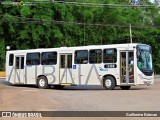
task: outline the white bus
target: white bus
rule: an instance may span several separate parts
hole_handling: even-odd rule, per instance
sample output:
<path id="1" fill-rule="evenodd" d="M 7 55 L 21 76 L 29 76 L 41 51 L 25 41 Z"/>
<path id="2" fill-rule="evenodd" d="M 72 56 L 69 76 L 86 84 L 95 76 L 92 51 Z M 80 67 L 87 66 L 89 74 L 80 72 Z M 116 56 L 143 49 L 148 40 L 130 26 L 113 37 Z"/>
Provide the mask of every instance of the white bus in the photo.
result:
<path id="1" fill-rule="evenodd" d="M 13 84 L 32 84 L 36 85 L 40 88 L 46 88 L 52 85 L 56 88 L 63 88 L 64 86 L 81 85 L 102 85 L 106 89 L 110 90 L 116 88 L 114 87 L 119 86 L 123 89 L 128 89 L 132 86 L 139 85 L 148 85 L 153 84 L 154 80 L 154 75 L 152 63 L 152 56 L 151 47 L 148 45 L 135 43 L 133 44 L 124 44 L 102 45 L 83 46 L 75 47 L 46 48 L 27 50 L 21 50 L 7 51 L 6 58 L 6 80 Z"/>

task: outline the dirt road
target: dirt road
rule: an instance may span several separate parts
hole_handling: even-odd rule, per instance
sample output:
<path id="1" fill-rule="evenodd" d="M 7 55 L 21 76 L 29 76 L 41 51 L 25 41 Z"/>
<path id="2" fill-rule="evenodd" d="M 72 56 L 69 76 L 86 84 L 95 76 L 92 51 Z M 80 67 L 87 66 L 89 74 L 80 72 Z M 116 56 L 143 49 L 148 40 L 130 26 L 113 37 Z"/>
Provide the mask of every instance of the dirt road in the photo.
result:
<path id="1" fill-rule="evenodd" d="M 135 86 L 130 88 L 132 89 L 128 90 L 122 90 L 118 87 L 114 90 L 105 90 L 103 87 L 99 86 L 84 86 L 66 87 L 62 90 L 57 90 L 53 88 L 47 89 L 39 89 L 33 86 L 15 86 L 8 84 L 10 83 L 5 82 L 5 79 L 0 79 L 0 111 L 160 111 L 160 77 L 156 77 L 155 80 L 155 84 L 151 86 Z M 49 118 L 47 119 L 51 119 L 53 118 Z M 126 118 L 124 119 L 128 119 L 130 118 Z M 103 118 L 98 118 L 101 119 Z M 112 119 L 114 118 L 109 118 Z"/>

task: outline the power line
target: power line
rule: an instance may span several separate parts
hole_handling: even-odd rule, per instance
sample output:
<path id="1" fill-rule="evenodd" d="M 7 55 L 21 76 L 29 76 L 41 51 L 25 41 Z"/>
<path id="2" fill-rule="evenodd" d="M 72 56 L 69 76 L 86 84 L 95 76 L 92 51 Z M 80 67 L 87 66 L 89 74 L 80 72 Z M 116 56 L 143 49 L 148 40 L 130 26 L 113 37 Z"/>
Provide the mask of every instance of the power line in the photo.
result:
<path id="1" fill-rule="evenodd" d="M 106 7 L 110 8 L 123 7 L 139 8 L 146 8 L 159 7 L 159 6 L 155 4 L 156 5 L 141 4 L 115 4 L 107 3 L 109 4 L 103 3 L 99 3 L 83 2 L 75 2 L 59 1 L 49 0 L 45 1 L 47 0 L 43 1 L 45 0 L 41 1 L 36 1 L 38 0 L 30 2 L 25 2 L 21 3 L 19 2 L 1 1 L 0 3 L 3 4 L 10 4 L 17 5 L 15 4 L 20 5 L 30 5 L 45 4 L 62 4 L 71 5 L 80 6 L 95 7 Z"/>
<path id="2" fill-rule="evenodd" d="M 6 22 L 21 23 L 32 23 L 43 24 L 50 23 L 51 25 L 55 24 L 68 25 L 78 25 L 85 26 L 83 25 L 87 26 L 85 25 L 90 26 L 98 26 L 105 27 L 109 26 L 107 27 L 111 26 L 124 28 L 128 28 L 130 26 L 126 25 L 117 25 L 109 24 L 95 23 L 91 23 L 77 22 L 65 21 L 49 20 L 44 19 L 38 20 L 36 20 L 33 18 L 20 17 L 16 16 L 9 16 L 12 17 L 19 19 L 20 20 L 15 21 L 17 20 L 5 20 L 2 22 Z M 132 26 L 132 28 L 160 28 L 160 26 Z M 1 16 L 3 16 L 2 14 Z"/>

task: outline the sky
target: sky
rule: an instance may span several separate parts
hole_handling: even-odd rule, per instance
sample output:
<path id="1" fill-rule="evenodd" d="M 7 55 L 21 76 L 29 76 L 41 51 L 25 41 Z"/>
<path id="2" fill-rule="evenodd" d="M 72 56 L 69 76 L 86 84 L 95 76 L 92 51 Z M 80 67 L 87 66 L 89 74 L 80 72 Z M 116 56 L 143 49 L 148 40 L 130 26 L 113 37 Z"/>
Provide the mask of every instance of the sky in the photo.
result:
<path id="1" fill-rule="evenodd" d="M 152 2 L 154 2 L 154 0 L 149 0 Z"/>

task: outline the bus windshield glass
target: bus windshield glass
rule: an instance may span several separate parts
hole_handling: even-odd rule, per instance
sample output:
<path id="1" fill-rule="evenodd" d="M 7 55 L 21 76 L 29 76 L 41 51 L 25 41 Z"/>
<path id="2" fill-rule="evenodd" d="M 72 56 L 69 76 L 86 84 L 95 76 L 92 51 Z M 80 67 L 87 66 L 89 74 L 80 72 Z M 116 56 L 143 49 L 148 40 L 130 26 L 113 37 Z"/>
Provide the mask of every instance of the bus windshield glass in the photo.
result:
<path id="1" fill-rule="evenodd" d="M 138 67 L 140 70 L 145 71 L 150 71 L 151 70 L 152 71 L 153 70 L 152 59 L 152 54 L 151 47 L 146 45 L 138 45 L 137 48 L 137 58 L 138 62 L 137 60 Z"/>

